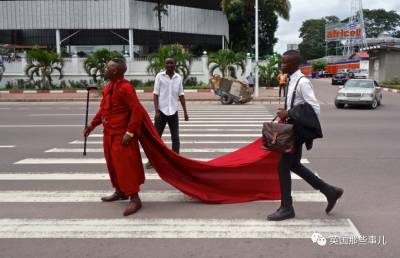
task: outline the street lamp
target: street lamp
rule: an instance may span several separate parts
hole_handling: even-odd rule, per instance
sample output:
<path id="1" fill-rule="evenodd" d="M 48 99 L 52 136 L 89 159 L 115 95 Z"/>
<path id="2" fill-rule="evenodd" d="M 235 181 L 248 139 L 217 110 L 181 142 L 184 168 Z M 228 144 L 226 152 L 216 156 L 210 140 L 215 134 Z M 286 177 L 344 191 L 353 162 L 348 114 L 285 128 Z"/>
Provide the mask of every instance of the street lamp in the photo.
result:
<path id="1" fill-rule="evenodd" d="M 256 63 L 255 70 L 255 90 L 254 95 L 256 98 L 259 97 L 259 71 L 258 67 L 259 57 L 259 50 L 258 44 L 259 46 L 258 38 L 259 40 L 258 33 L 259 33 L 258 30 L 259 29 L 258 22 L 259 24 L 258 17 L 259 1 L 257 0 L 255 0 L 255 65 Z"/>

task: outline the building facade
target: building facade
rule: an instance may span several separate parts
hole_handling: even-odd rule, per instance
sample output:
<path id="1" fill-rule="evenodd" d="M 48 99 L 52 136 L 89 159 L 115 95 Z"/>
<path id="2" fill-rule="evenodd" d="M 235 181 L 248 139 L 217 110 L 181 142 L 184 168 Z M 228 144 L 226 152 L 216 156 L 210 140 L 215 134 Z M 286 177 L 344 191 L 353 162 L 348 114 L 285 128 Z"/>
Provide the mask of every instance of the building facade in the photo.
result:
<path id="1" fill-rule="evenodd" d="M 59 53 L 64 46 L 71 51 L 71 47 L 89 49 L 95 46 L 108 45 L 118 46 L 132 57 L 157 47 L 159 43 L 159 29 L 157 16 L 153 9 L 156 5 L 157 0 L 24 0 L 8 1 L 0 0 L 0 44 L 25 45 L 40 45 L 54 47 Z M 224 47 L 229 39 L 229 28 L 227 18 L 220 9 L 218 1 L 212 0 L 167 0 L 168 8 L 168 15 L 162 17 L 162 26 L 161 39 L 163 44 L 170 44 L 177 43 L 189 46 L 213 46 Z"/>

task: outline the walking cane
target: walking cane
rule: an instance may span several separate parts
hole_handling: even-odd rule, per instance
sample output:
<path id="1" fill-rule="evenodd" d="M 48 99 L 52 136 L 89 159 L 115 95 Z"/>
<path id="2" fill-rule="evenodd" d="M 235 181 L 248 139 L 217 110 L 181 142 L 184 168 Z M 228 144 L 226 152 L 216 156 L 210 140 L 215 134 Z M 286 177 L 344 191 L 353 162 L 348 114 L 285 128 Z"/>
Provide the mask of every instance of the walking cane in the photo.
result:
<path id="1" fill-rule="evenodd" d="M 86 109 L 85 126 L 85 130 L 88 126 L 88 121 L 89 103 L 89 96 L 90 90 L 97 90 L 97 86 L 96 85 L 86 86 L 87 93 L 86 104 Z M 84 145 L 83 156 L 86 156 L 86 149 L 87 141 L 87 137 L 85 134 L 84 141 Z"/>

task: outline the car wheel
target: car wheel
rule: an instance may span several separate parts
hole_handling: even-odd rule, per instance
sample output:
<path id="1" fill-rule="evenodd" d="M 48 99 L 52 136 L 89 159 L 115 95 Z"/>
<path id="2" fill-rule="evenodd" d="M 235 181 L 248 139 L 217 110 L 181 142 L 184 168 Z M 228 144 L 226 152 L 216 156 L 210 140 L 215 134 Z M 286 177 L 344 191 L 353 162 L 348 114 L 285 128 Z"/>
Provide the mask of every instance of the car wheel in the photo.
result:
<path id="1" fill-rule="evenodd" d="M 336 108 L 341 109 L 343 109 L 345 105 L 346 104 L 339 103 L 335 103 Z"/>
<path id="2" fill-rule="evenodd" d="M 373 109 L 376 109 L 378 105 L 378 102 L 376 98 L 374 98 L 374 99 L 370 106 L 372 110 Z"/>
<path id="3" fill-rule="evenodd" d="M 228 105 L 233 103 L 233 99 L 232 96 L 225 94 L 221 96 L 220 100 L 223 105 Z"/>

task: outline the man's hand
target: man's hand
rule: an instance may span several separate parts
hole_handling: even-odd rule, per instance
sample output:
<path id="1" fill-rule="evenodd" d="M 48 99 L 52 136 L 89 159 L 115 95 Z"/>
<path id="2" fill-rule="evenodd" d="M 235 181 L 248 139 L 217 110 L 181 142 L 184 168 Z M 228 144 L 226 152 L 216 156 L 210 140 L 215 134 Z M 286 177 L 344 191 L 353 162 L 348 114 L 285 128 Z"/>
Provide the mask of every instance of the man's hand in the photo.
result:
<path id="1" fill-rule="evenodd" d="M 121 142 L 122 145 L 128 145 L 131 141 L 133 137 L 134 136 L 131 136 L 126 133 L 125 134 Z"/>
<path id="2" fill-rule="evenodd" d="M 90 126 L 86 127 L 83 132 L 84 137 L 88 137 L 90 133 L 94 130 L 94 126 L 93 128 L 90 124 Z"/>
<path id="3" fill-rule="evenodd" d="M 287 119 L 289 115 L 287 110 L 281 108 L 280 107 L 276 113 L 279 118 L 283 121 Z"/>
<path id="4" fill-rule="evenodd" d="M 188 112 L 184 112 L 184 117 L 185 121 L 189 121 L 189 117 L 187 113 Z"/>
<path id="5" fill-rule="evenodd" d="M 159 110 L 156 110 L 155 115 L 155 119 L 159 120 L 161 115 Z"/>

